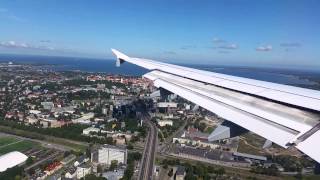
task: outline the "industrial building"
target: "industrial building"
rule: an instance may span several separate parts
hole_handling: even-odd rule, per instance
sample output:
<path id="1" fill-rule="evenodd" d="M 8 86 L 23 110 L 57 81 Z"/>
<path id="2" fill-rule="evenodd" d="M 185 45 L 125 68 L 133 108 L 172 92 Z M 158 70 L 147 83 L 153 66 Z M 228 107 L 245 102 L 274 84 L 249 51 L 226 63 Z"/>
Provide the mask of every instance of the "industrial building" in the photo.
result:
<path id="1" fill-rule="evenodd" d="M 102 164 L 109 166 L 110 166 L 112 161 L 116 160 L 118 164 L 126 164 L 127 162 L 127 149 L 109 145 L 104 145 L 102 146 L 96 150 L 94 150 L 91 154 L 91 161 L 95 163 Z"/>
<path id="2" fill-rule="evenodd" d="M 14 152 L 10 152 L 1 156 L 0 157 L 0 172 L 6 171 L 9 168 L 11 168 L 15 166 L 23 164 L 27 159 L 28 157 L 24 154 L 20 152 L 16 151 L 12 151 Z"/>

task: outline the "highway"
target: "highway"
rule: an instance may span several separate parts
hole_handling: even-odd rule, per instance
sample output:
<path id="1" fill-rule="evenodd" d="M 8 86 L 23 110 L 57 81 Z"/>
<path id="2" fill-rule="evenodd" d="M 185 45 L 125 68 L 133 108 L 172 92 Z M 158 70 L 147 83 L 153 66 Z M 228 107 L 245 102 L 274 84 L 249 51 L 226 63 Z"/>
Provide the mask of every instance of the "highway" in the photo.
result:
<path id="1" fill-rule="evenodd" d="M 153 170 L 155 157 L 157 142 L 157 130 L 155 126 L 150 120 L 150 119 L 149 115 L 143 113 L 142 118 L 145 124 L 149 127 L 149 131 L 147 136 L 143 154 L 140 166 L 140 169 L 138 179 L 141 180 L 152 180 L 153 174 Z"/>

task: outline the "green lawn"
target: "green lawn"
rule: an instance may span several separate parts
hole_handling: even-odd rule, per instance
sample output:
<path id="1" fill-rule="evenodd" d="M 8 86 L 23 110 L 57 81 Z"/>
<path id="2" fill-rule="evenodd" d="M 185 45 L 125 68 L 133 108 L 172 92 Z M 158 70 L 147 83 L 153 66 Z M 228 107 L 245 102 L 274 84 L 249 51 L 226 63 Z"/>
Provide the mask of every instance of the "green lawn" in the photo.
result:
<path id="1" fill-rule="evenodd" d="M 9 142 L 7 146 L 4 144 L 3 143 L 2 138 L 0 138 L 0 140 L 3 145 L 4 146 L 0 147 L 0 155 L 13 151 L 18 151 L 22 152 L 32 148 L 33 147 L 40 145 L 37 143 L 25 140 L 23 140 L 19 142 L 19 139 L 11 139 L 11 141 L 7 139 L 4 139 L 8 142 Z M 14 143 L 15 142 L 17 143 Z M 11 144 L 12 143 L 14 144 Z"/>
<path id="2" fill-rule="evenodd" d="M 0 147 L 3 146 L 4 146 L 11 143 L 16 142 L 19 140 L 13 137 L 9 137 L 5 136 L 4 137 L 0 137 Z"/>
<path id="3" fill-rule="evenodd" d="M 59 138 L 54 136 L 39 134 L 41 133 L 34 132 L 18 129 L 14 129 L 10 127 L 0 125 L 0 132 L 4 132 L 10 134 L 12 134 L 24 137 L 41 140 L 45 141 L 59 144 L 70 147 L 74 150 L 77 151 L 84 151 L 87 147 L 88 146 L 76 144 L 71 142 L 67 139 Z M 0 136 L 0 140 L 1 142 L 1 138 Z M 1 148 L 0 150 L 1 152 Z M 82 130 L 81 131 L 82 133 Z"/>

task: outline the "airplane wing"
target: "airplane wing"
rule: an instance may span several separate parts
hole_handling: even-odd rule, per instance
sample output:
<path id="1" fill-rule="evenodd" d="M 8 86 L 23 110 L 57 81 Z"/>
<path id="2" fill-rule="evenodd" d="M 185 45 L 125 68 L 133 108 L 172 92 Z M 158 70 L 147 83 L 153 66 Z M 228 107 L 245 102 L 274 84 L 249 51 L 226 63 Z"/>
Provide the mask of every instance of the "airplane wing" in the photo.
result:
<path id="1" fill-rule="evenodd" d="M 140 58 L 130 57 L 114 49 L 111 50 L 117 58 L 117 66 L 124 62 L 128 62 L 142 67 L 152 71 L 142 76 L 153 81 L 155 86 L 163 88 L 188 100 L 208 110 L 213 112 L 219 116 L 263 137 L 285 148 L 294 146 L 318 162 L 320 162 L 320 120 L 320 91 L 256 80 L 217 73 L 201 70 Z"/>

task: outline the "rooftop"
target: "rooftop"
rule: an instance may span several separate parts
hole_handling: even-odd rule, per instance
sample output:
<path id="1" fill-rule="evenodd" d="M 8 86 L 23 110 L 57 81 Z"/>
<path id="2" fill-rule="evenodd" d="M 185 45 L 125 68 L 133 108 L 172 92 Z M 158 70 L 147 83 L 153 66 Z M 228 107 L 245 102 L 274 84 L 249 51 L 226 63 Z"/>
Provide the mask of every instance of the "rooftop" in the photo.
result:
<path id="1" fill-rule="evenodd" d="M 265 156 L 261 156 L 249 154 L 244 153 L 234 152 L 233 155 L 235 156 L 244 157 L 242 158 L 256 159 L 257 160 L 266 161 L 267 159 Z"/>
<path id="2" fill-rule="evenodd" d="M 9 168 L 11 168 L 17 165 L 24 163 L 27 159 L 28 157 L 24 154 L 20 152 L 16 151 L 15 151 L 8 153 L 1 156 L 0 157 L 0 172 L 6 171 Z"/>

